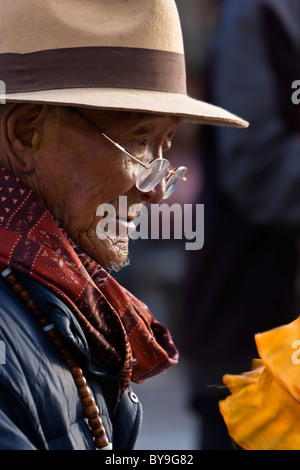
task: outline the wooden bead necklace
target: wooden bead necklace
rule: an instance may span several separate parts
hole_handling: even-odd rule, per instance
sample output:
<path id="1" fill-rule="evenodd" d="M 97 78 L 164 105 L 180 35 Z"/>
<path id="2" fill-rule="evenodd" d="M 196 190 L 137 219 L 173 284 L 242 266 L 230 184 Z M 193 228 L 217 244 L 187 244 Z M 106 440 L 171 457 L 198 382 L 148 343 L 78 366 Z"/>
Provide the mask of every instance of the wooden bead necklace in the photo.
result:
<path id="1" fill-rule="evenodd" d="M 77 388 L 84 410 L 84 414 L 88 421 L 91 432 L 93 437 L 95 448 L 103 450 L 112 450 L 112 445 L 107 438 L 103 423 L 99 413 L 99 409 L 95 403 L 94 399 L 84 377 L 82 370 L 76 363 L 72 355 L 63 338 L 55 326 L 39 309 L 35 301 L 30 294 L 19 282 L 10 268 L 0 265 L 0 273 L 7 281 L 14 291 L 22 300 L 38 321 L 44 330 L 59 350 L 63 357 L 71 373 Z"/>

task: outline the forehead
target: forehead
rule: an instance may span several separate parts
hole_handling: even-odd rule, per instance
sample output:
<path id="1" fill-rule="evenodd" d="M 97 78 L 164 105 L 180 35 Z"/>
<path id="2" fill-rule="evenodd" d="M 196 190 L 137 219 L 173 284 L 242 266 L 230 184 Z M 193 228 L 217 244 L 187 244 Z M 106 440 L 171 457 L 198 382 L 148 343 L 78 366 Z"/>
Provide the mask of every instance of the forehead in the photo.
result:
<path id="1" fill-rule="evenodd" d="M 149 133 L 164 132 L 170 133 L 175 131 L 181 123 L 181 118 L 174 116 L 159 114 L 136 112 L 119 111 L 86 109 L 83 108 L 79 110 L 94 123 L 99 125 L 102 130 L 114 130 L 120 133 L 130 133 L 135 134 L 149 132 Z"/>

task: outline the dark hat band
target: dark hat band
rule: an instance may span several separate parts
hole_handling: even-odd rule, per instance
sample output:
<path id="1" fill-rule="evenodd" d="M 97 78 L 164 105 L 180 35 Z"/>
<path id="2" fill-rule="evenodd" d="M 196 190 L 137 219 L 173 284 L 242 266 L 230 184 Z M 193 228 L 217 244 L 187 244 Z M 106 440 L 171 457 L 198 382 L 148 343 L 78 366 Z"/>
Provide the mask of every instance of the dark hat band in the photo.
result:
<path id="1" fill-rule="evenodd" d="M 186 79 L 184 55 L 172 52 L 146 49 L 114 47 L 82 47 L 78 48 L 66 48 L 40 51 L 22 54 L 16 53 L 8 53 L 0 54 L 0 78 L 5 84 L 7 93 L 20 93 L 56 89 L 101 87 L 139 89 L 186 94 Z"/>

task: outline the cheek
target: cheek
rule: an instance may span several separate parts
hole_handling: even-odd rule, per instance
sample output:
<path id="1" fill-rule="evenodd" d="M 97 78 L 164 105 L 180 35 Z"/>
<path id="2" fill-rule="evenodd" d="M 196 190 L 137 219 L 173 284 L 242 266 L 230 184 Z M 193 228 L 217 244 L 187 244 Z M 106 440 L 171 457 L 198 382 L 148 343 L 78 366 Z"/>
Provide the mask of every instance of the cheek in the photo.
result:
<path id="1" fill-rule="evenodd" d="M 129 241 L 127 237 L 122 239 L 112 239 L 108 238 L 101 239 L 97 237 L 96 230 L 91 227 L 86 233 L 80 233 L 78 237 L 75 241 L 81 249 L 104 268 L 107 269 L 114 269 L 126 262 L 128 255 L 128 247 Z"/>
<path id="2" fill-rule="evenodd" d="M 87 215 L 95 217 L 96 215 L 97 209 L 100 205 L 110 203 L 117 200 L 119 196 L 126 193 L 131 188 L 134 181 L 119 171 L 118 172 L 91 176 L 92 175 L 83 176 L 79 179 L 73 182 L 73 188 L 71 197 L 69 198 L 70 210 L 80 211 L 83 216 Z"/>
<path id="3" fill-rule="evenodd" d="M 97 198 L 105 202 L 127 191 L 134 184 L 136 177 L 136 167 L 128 157 L 118 150 L 109 142 L 99 140 L 98 138 L 93 139 L 83 134 L 70 135 L 66 133 L 62 138 L 63 142 L 56 146 L 55 154 L 63 165 L 61 173 L 68 177 L 70 190 L 75 190 L 80 197 Z"/>
<path id="4" fill-rule="evenodd" d="M 67 220 L 69 233 L 76 236 L 76 233 L 83 232 L 95 229 L 101 217 L 97 217 L 97 210 L 100 205 L 110 203 L 117 202 L 120 196 L 127 193 L 135 183 L 135 176 L 131 170 L 125 167 L 108 165 L 103 167 L 99 166 L 91 171 L 84 170 L 76 172 L 72 172 L 72 177 L 68 185 L 68 189 L 65 189 L 63 198 L 64 202 L 64 218 Z"/>
<path id="5" fill-rule="evenodd" d="M 51 193 L 54 203 L 51 207 L 71 236 L 76 237 L 79 232 L 86 232 L 91 226 L 95 226 L 95 217 L 98 206 L 117 199 L 120 195 L 124 194 L 134 185 L 136 176 L 135 172 L 136 167 L 115 149 L 111 149 L 109 145 L 101 147 L 91 144 L 90 140 L 77 138 L 75 146 L 75 140 L 69 136 L 68 146 L 66 141 L 55 143 L 51 150 L 51 165 L 46 174 L 47 194 Z M 51 177 L 47 178 L 47 173 L 51 172 Z M 48 182 L 55 181 L 55 185 Z"/>
<path id="6" fill-rule="evenodd" d="M 107 156 L 87 162 L 84 166 L 80 165 L 74 171 L 73 182 L 75 189 L 83 195 L 97 199 L 99 203 L 108 202 L 118 196 L 128 191 L 135 184 L 136 175 L 133 166 L 117 155 L 112 157 Z"/>

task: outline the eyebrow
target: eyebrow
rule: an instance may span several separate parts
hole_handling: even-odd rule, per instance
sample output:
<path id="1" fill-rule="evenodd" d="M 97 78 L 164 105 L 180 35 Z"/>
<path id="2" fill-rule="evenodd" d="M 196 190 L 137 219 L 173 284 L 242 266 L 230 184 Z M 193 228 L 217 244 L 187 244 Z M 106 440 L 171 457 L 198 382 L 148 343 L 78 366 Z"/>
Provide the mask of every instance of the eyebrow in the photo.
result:
<path id="1" fill-rule="evenodd" d="M 134 126 L 133 128 L 128 130 L 128 134 L 134 136 L 145 136 L 151 134 L 152 129 L 151 128 L 150 126 L 145 126 L 144 124 L 142 125 Z"/>
<path id="2" fill-rule="evenodd" d="M 154 118 L 147 116 L 145 119 L 143 118 L 138 122 L 134 124 L 126 129 L 126 134 L 134 136 L 141 136 L 150 134 L 156 126 L 158 121 L 162 119 L 163 116 L 158 116 Z M 180 118 L 176 116 L 164 116 L 165 118 L 162 124 L 166 129 L 167 135 L 174 132 L 177 128 L 180 122 Z"/>

